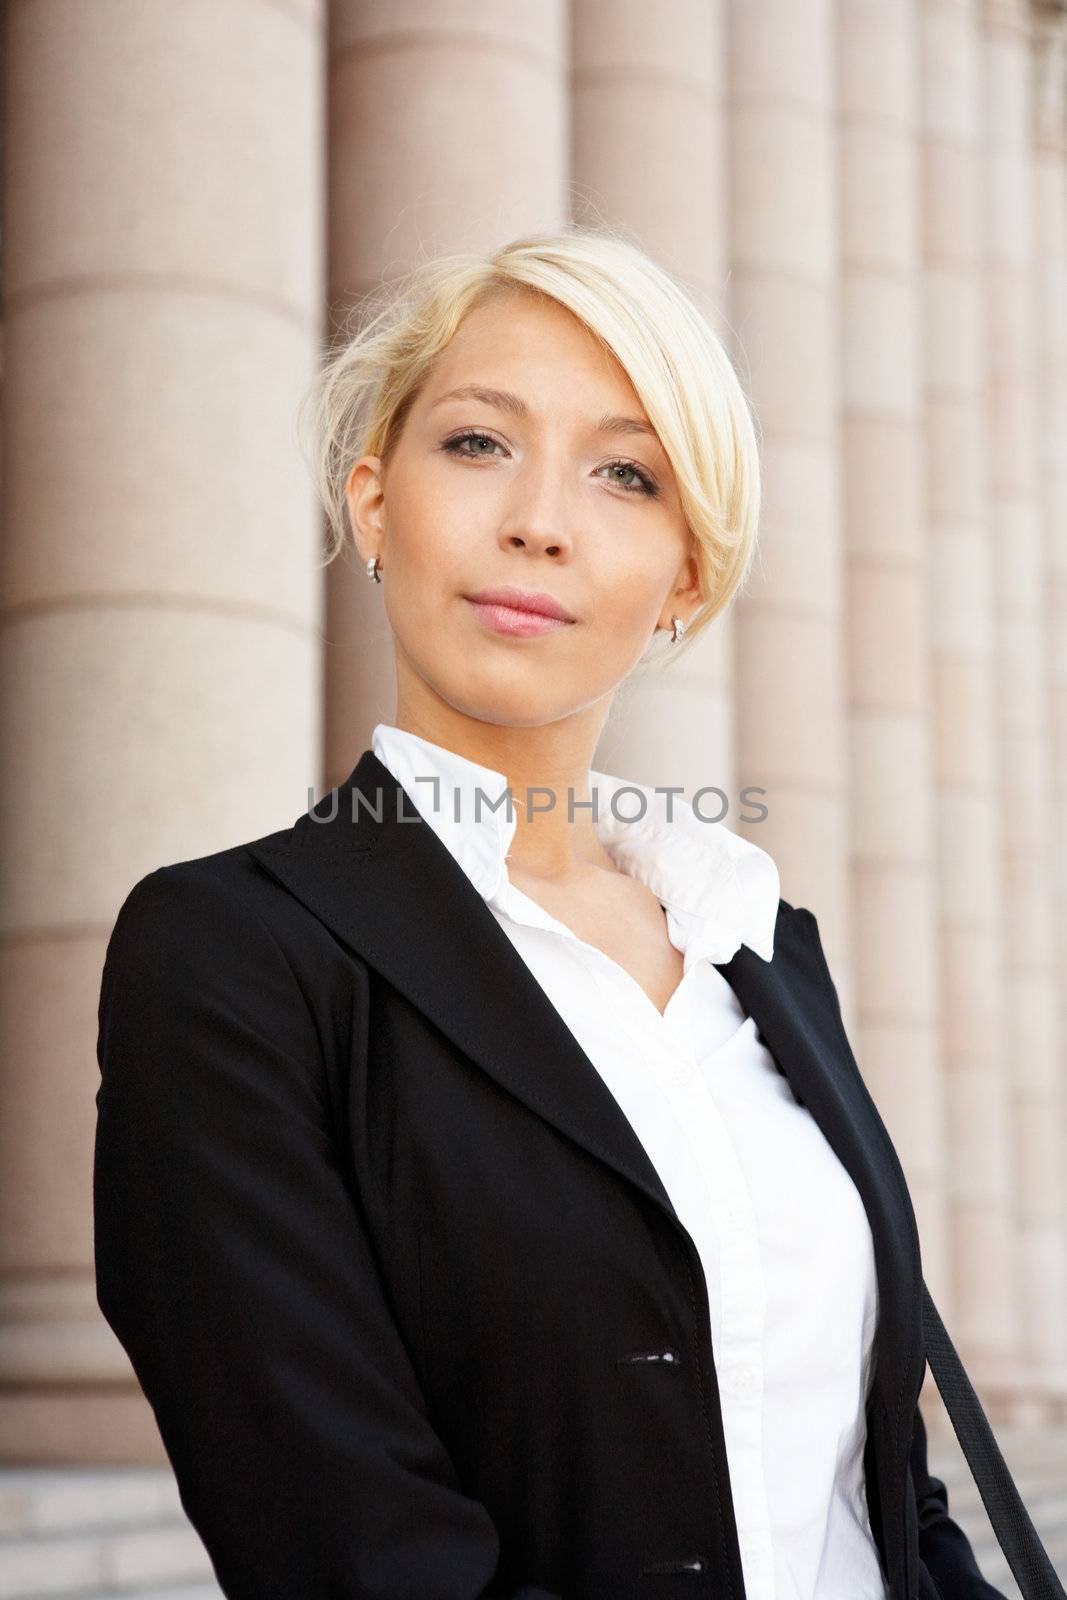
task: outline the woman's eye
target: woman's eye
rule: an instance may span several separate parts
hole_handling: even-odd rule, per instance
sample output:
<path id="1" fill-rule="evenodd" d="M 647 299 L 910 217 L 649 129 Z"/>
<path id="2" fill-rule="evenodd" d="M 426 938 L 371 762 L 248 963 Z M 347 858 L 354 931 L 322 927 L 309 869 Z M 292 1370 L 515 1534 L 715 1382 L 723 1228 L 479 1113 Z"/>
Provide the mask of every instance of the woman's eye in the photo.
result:
<path id="1" fill-rule="evenodd" d="M 445 441 L 442 445 L 442 450 L 472 459 L 490 454 L 487 450 L 480 449 L 469 452 L 458 448 L 465 443 L 480 444 L 499 447 L 499 442 L 488 435 L 473 430 L 469 430 Z"/>
<path id="2" fill-rule="evenodd" d="M 615 471 L 633 475 L 638 482 L 619 482 L 619 486 L 628 492 L 644 493 L 653 498 L 659 491 L 648 475 L 633 463 L 621 460 L 607 464 L 607 468 L 601 469 L 611 472 Z"/>
<path id="3" fill-rule="evenodd" d="M 469 429 L 442 442 L 441 449 L 464 459 L 476 459 L 490 457 L 492 448 L 505 448 L 491 436 L 477 430 Z M 653 498 L 660 492 L 652 479 L 633 462 L 619 460 L 608 464 L 599 471 L 620 473 L 632 481 L 615 478 L 616 485 L 628 493 L 637 493 Z"/>

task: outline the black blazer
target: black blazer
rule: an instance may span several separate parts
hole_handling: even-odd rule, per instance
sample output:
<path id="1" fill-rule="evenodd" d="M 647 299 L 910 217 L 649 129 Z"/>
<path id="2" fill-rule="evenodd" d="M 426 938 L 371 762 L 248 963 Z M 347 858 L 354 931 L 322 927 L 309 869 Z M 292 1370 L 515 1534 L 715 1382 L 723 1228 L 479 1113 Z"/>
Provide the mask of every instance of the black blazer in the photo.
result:
<path id="1" fill-rule="evenodd" d="M 107 951 L 100 996 L 94 1198 L 97 1297 L 151 1404 L 188 1513 L 231 1600 L 744 1600 L 704 1276 L 696 1249 L 626 1116 L 491 912 L 387 768 L 368 749 L 348 779 L 287 829 L 141 878 L 123 903 Z M 894 1600 L 997 1600 L 928 1465 L 919 1394 L 923 1373 L 920 1243 L 904 1173 L 853 1058 L 813 913 L 781 901 L 770 964 L 744 946 L 721 969 L 790 1083 L 857 1184 L 873 1229 L 880 1307 L 865 1459 L 871 1521 Z"/>

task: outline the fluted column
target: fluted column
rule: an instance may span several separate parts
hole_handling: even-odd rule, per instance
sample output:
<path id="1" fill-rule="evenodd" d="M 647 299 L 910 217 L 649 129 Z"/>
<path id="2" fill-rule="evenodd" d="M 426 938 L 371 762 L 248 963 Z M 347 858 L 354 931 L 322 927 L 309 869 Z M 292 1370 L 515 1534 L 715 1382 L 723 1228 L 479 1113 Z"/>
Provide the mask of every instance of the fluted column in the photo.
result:
<path id="1" fill-rule="evenodd" d="M 857 1039 L 865 1076 L 908 1170 L 930 1282 L 944 1283 L 943 1092 L 940 1057 L 931 729 L 929 723 L 928 547 L 922 493 L 919 167 L 917 162 L 918 80 L 917 12 L 914 0 L 841 0 L 839 7 L 843 482 L 845 513 L 853 903 L 855 928 Z"/>
<path id="2" fill-rule="evenodd" d="M 0 1425 L 5 1460 L 163 1460 L 156 1426 L 121 1348 L 96 1308 L 91 1237 L 96 1008 L 105 943 L 120 903 L 137 878 L 160 865 L 228 846 L 298 815 L 318 774 L 320 576 L 314 495 L 292 434 L 296 404 L 312 370 L 320 328 L 321 11 L 315 0 L 221 6 L 212 0 L 70 3 L 42 0 L 8 7 L 5 47 L 5 442 L 0 820 L 4 888 L 0 984 L 3 1048 L 0 1119 Z"/>
<path id="3" fill-rule="evenodd" d="M 1020 1314 L 1027 1386 L 1038 1403 L 1059 1357 L 1063 1321 L 1063 1250 L 1060 1236 L 1062 1147 L 1055 921 L 1049 871 L 1052 852 L 1042 510 L 1040 494 L 1033 188 L 1033 119 L 1031 13 L 1024 0 L 985 0 L 986 260 L 989 357 L 987 400 L 989 478 L 999 609 L 998 655 L 1000 732 L 998 749 L 1004 810 L 1004 976 L 1007 1013 L 1006 1045 L 1015 1100 L 1016 1248 L 1019 1260 Z"/>
<path id="4" fill-rule="evenodd" d="M 1042 515 L 1043 592 L 1045 604 L 1051 780 L 1051 822 L 1044 873 L 1052 897 L 1053 985 L 1058 1001 L 1058 1036 L 1047 1112 L 1060 1153 L 1067 1147 L 1067 718 L 1064 714 L 1064 686 L 1067 679 L 1067 15 L 1061 7 L 1035 9 L 1034 188 L 1036 298 L 1038 326 L 1039 497 Z M 1061 1290 L 1057 1324 L 1049 1327 L 1050 1379 L 1062 1415 L 1067 1416 L 1067 1302 Z M 1054 1274 L 1067 1274 L 1067 1201 L 1063 1184 L 1061 1154 L 1049 1252 L 1059 1251 Z"/>
<path id="5" fill-rule="evenodd" d="M 572 0 L 572 189 L 577 220 L 621 225 L 670 271 L 678 272 L 724 340 L 728 336 L 722 318 L 728 264 L 724 137 L 724 21 L 719 0 L 686 0 L 671 7 L 669 28 L 656 8 L 637 0 Z M 732 621 L 729 613 L 719 618 L 677 667 L 635 672 L 617 698 L 597 751 L 597 764 L 607 770 L 625 770 L 644 782 L 680 784 L 688 797 L 706 784 L 721 788 L 730 806 L 724 822 L 735 827 L 739 802 L 735 786 Z"/>
<path id="6" fill-rule="evenodd" d="M 420 0 L 396 0 L 387 6 L 359 0 L 332 0 L 329 75 L 328 279 L 332 327 L 355 298 L 429 257 L 448 251 L 497 247 L 526 230 L 558 227 L 568 215 L 568 42 L 566 0 L 521 0 L 498 7 L 458 0 L 436 10 Z M 391 637 L 378 585 L 370 585 L 350 548 L 328 568 L 325 765 L 328 785 L 343 780 L 369 741 L 375 723 L 394 714 L 395 682 Z"/>
<path id="7" fill-rule="evenodd" d="M 815 911 L 846 1012 L 850 1011 L 853 973 L 848 865 L 850 840 L 846 747 L 847 698 L 843 609 L 844 573 L 839 473 L 838 238 L 836 136 L 835 9 L 829 0 L 732 0 L 729 7 L 730 321 L 738 342 L 741 375 L 756 405 L 765 475 L 760 555 L 747 591 L 736 603 L 737 783 L 764 787 L 768 819 L 744 831 L 778 860 L 785 899 Z"/>
<path id="8" fill-rule="evenodd" d="M 935 734 L 940 973 L 942 981 L 942 1058 L 947 1107 L 947 1189 L 951 1251 L 951 1303 L 956 1338 L 985 1402 L 999 1405 L 1012 1378 L 1019 1334 L 1017 1263 L 1012 1222 L 1012 1078 L 1004 1025 L 1004 963 L 994 529 L 986 489 L 985 364 L 981 0 L 921 0 L 925 511 L 930 547 L 931 621 L 931 711 Z"/>

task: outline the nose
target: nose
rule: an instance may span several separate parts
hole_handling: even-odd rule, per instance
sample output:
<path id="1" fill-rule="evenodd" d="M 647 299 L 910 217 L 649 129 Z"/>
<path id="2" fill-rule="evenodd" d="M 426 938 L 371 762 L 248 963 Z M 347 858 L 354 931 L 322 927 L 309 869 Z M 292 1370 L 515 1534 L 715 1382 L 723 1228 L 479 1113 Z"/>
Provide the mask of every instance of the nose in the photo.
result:
<path id="1" fill-rule="evenodd" d="M 503 548 L 524 549 L 530 554 L 545 555 L 558 559 L 569 556 L 571 548 L 571 538 L 562 530 L 558 518 L 551 518 L 545 514 L 527 510 L 525 514 L 510 516 L 500 529 L 500 541 Z"/>
<path id="2" fill-rule="evenodd" d="M 566 543 L 559 536 L 557 531 L 526 529 L 522 532 L 509 532 L 502 541 L 507 547 L 525 549 L 533 553 L 557 557 L 563 554 Z"/>
<path id="3" fill-rule="evenodd" d="M 572 551 L 572 538 L 568 531 L 565 494 L 557 476 L 547 466 L 524 474 L 523 481 L 515 481 L 513 498 L 499 528 L 499 540 L 503 548 L 522 549 L 533 555 L 547 555 L 556 559 L 569 558 Z"/>

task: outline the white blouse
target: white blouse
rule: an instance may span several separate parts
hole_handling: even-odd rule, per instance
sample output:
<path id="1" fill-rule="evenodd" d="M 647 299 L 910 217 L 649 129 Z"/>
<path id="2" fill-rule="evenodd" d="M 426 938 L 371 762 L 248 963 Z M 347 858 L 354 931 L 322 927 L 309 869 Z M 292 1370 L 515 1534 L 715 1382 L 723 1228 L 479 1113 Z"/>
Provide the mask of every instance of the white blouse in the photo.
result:
<path id="1" fill-rule="evenodd" d="M 517 823 L 506 799 L 506 776 L 390 724 L 376 725 L 371 746 L 478 890 L 626 1114 L 699 1252 L 708 1288 L 713 1348 L 747 1600 L 885 1600 L 887 1591 L 869 1521 L 864 1484 L 865 1410 L 878 1305 L 872 1238 L 862 1198 L 808 1110 L 799 1104 L 725 978 L 715 969 L 745 944 L 770 961 L 780 891 L 778 870 L 769 854 L 722 826 L 706 822 L 683 797 L 589 769 L 589 790 L 599 809 L 575 814 L 595 821 L 599 838 L 618 867 L 649 887 L 665 908 L 669 938 L 684 957 L 684 976 L 662 1014 L 626 969 L 575 934 L 510 882 L 505 861 Z"/>

